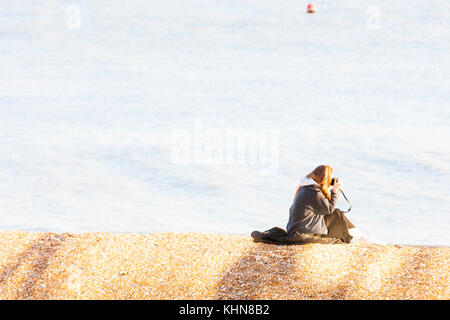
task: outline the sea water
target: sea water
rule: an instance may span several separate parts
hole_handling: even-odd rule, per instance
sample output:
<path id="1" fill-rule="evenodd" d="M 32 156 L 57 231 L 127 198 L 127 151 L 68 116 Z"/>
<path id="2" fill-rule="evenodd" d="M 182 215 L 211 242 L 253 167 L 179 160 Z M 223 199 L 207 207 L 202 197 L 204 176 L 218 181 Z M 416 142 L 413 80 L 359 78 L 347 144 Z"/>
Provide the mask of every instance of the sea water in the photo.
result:
<path id="1" fill-rule="evenodd" d="M 286 226 L 289 209 L 299 180 L 319 164 L 330 164 L 343 182 L 343 188 L 353 207 L 347 217 L 365 234 L 379 242 L 449 246 L 450 132 L 450 3 L 446 1 L 316 1 L 316 14 L 307 14 L 305 1 L 196 0 L 110 1 L 1 1 L 0 23 L 0 229 L 60 232 L 198 232 L 249 235 L 251 231 Z M 340 197 L 338 207 L 345 210 L 349 205 Z"/>

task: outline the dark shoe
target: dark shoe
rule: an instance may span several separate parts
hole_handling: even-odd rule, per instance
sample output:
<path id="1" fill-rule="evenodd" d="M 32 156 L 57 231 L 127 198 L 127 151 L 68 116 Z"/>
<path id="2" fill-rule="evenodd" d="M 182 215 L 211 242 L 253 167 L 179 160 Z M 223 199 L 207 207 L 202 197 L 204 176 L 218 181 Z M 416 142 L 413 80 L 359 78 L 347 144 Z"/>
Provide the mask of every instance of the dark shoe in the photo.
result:
<path id="1" fill-rule="evenodd" d="M 252 237 L 254 242 L 263 242 L 263 235 L 264 237 L 263 233 L 262 233 L 258 231 L 254 231 L 251 233 L 251 237 Z"/>

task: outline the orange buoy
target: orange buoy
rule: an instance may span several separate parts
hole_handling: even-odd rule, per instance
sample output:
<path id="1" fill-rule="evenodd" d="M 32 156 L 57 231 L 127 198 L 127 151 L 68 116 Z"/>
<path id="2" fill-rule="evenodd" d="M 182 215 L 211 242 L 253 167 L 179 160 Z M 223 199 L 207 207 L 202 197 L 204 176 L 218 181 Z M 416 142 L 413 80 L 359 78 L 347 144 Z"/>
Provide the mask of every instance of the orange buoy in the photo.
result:
<path id="1" fill-rule="evenodd" d="M 315 4 L 308 4 L 307 7 L 307 13 L 314 13 L 316 12 L 316 8 Z"/>

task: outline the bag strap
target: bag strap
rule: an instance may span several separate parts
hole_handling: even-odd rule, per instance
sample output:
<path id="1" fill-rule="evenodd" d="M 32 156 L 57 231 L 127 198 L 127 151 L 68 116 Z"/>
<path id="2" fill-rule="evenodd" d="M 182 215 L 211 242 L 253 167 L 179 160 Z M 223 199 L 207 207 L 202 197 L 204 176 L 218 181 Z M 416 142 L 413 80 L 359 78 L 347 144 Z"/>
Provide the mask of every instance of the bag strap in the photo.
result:
<path id="1" fill-rule="evenodd" d="M 350 202 L 347 198 L 342 190 L 342 188 L 340 191 L 345 199 L 348 203 L 350 206 L 348 210 L 347 211 L 343 211 L 341 212 L 346 213 L 350 211 L 352 207 L 351 203 Z"/>

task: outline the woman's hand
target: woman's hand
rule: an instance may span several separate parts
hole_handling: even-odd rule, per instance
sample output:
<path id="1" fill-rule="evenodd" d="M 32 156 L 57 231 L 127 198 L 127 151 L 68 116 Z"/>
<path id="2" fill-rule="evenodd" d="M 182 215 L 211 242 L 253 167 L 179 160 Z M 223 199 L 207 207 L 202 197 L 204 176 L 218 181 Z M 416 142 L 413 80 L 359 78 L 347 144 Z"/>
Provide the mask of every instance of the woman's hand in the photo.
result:
<path id="1" fill-rule="evenodd" d="M 335 181 L 333 187 L 333 191 L 337 193 L 339 192 L 342 186 L 342 183 L 339 178 L 335 178 Z"/>

